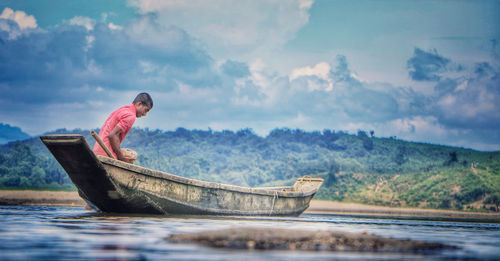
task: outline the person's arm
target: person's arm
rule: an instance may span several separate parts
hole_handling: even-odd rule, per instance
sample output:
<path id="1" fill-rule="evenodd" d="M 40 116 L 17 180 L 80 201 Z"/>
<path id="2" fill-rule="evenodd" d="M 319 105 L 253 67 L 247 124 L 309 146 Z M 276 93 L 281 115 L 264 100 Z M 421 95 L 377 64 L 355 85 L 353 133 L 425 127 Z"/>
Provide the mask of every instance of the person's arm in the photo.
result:
<path id="1" fill-rule="evenodd" d="M 115 127 L 108 135 L 108 138 L 110 142 L 111 148 L 114 152 L 116 155 L 118 160 L 124 161 L 126 162 L 130 162 L 131 159 L 124 157 L 121 151 L 120 145 L 120 141 L 119 137 L 122 133 L 122 129 L 120 127 L 116 126 Z"/>

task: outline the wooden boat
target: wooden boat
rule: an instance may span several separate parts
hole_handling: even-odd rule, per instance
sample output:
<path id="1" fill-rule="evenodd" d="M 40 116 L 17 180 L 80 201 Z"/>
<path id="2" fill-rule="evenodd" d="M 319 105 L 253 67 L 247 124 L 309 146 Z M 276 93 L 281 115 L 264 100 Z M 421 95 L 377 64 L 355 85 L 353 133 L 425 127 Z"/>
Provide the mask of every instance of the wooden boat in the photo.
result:
<path id="1" fill-rule="evenodd" d="M 176 214 L 209 215 L 243 215 L 276 216 L 299 216 L 309 205 L 310 201 L 322 184 L 323 179 L 306 177 L 299 178 L 293 186 L 279 187 L 254 188 L 202 181 L 183 177 L 126 163 L 118 160 L 94 154 L 83 136 L 78 134 L 59 134 L 42 136 L 42 141 L 65 170 L 78 189 L 80 196 L 92 206 L 104 212 L 127 213 Z"/>

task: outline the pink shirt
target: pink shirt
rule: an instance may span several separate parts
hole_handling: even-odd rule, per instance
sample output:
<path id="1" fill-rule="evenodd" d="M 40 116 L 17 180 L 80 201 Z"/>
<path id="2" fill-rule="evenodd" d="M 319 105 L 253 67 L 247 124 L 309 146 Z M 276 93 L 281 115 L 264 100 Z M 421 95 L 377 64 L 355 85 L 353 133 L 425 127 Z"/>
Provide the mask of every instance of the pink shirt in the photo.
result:
<path id="1" fill-rule="evenodd" d="M 104 143 L 116 158 L 117 157 L 111 146 L 110 142 L 108 138 L 109 133 L 117 126 L 123 131 L 119 137 L 120 143 L 121 143 L 133 125 L 136 119 L 136 110 L 134 104 L 133 104 L 123 106 L 111 113 L 104 123 L 99 133 L 99 137 L 103 140 Z M 93 150 L 96 155 L 100 155 L 107 156 L 106 152 L 102 148 L 96 141 Z"/>

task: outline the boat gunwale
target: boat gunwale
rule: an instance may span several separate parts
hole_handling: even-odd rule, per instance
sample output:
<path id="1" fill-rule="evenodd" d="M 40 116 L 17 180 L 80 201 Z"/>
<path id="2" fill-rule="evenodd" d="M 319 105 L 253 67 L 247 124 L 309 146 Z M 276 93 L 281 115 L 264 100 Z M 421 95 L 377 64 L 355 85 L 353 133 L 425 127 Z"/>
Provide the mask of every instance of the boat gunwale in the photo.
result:
<path id="1" fill-rule="evenodd" d="M 314 189 L 308 192 L 288 191 L 280 191 L 278 190 L 246 187 L 228 184 L 211 182 L 188 178 L 169 173 L 140 166 L 128 163 L 100 155 L 96 155 L 98 159 L 101 163 L 139 174 L 167 180 L 191 186 L 213 189 L 220 189 L 232 192 L 246 193 L 249 194 L 255 194 L 274 197 L 274 196 L 291 198 L 308 197 L 314 195 L 319 189 Z M 289 188 L 293 188 L 293 186 L 289 186 Z M 276 187 L 280 189 L 284 187 Z"/>

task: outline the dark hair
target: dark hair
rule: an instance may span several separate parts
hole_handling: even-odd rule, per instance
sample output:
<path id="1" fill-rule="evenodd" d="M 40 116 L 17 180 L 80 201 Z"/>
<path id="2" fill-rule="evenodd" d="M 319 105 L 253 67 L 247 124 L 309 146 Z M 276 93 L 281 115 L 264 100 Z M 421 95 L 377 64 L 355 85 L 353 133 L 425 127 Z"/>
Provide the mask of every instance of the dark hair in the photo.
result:
<path id="1" fill-rule="evenodd" d="M 140 102 L 145 105 L 150 107 L 151 109 L 153 106 L 153 101 L 150 95 L 149 94 L 144 92 L 145 93 L 139 93 L 136 97 L 133 102 L 133 104 Z"/>

